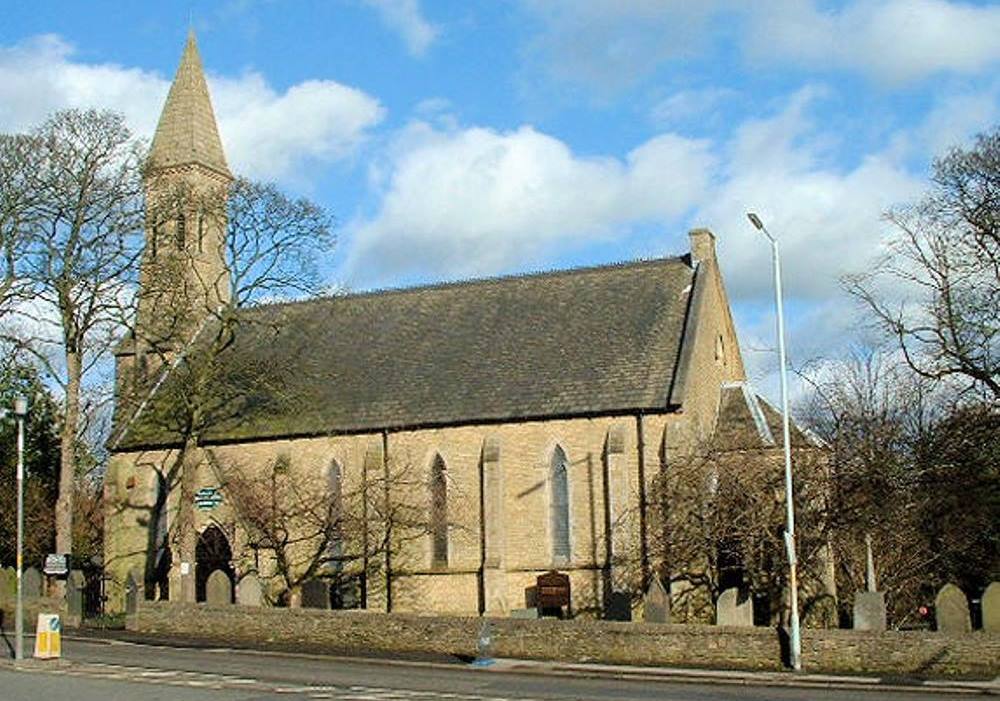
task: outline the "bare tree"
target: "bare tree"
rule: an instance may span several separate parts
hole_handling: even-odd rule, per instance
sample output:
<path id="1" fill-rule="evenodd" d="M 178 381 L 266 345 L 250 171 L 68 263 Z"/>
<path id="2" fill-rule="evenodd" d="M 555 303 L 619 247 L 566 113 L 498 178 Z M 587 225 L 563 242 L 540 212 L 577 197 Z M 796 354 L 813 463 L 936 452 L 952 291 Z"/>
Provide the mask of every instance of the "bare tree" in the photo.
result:
<path id="1" fill-rule="evenodd" d="M 301 465 L 295 465 L 288 455 L 279 456 L 265 465 L 252 465 L 212 449 L 206 449 L 207 458 L 218 477 L 242 541 L 248 550 L 234 556 L 244 561 L 246 571 L 255 571 L 264 583 L 265 594 L 272 605 L 287 606 L 306 582 L 323 579 L 339 592 L 349 582 L 360 583 L 359 606 L 371 595 L 384 589 L 393 567 L 406 568 L 396 561 L 404 555 L 413 541 L 427 537 L 431 527 L 426 503 L 411 496 L 427 493 L 427 483 L 410 462 L 391 461 L 359 480 L 348 480 L 336 463 L 331 464 L 328 471 L 305 472 Z"/>
<path id="2" fill-rule="evenodd" d="M 31 353 L 63 391 L 63 415 L 58 499 L 56 507 L 56 550 L 62 553 L 72 553 L 73 499 L 81 433 L 81 402 L 86 375 L 106 358 L 114 339 L 114 331 L 122 321 L 134 282 L 134 272 L 142 238 L 142 192 L 140 170 L 144 147 L 131 136 L 122 116 L 107 112 L 69 110 L 55 114 L 27 138 L 24 154 L 32 168 L 23 175 L 31 200 L 26 217 L 26 248 L 16 264 L 16 275 L 26 285 L 26 296 L 17 307 L 18 333 L 12 340 Z"/>
<path id="3" fill-rule="evenodd" d="M 897 342 L 909 367 L 928 379 L 964 381 L 968 389 L 985 391 L 995 401 L 1000 400 L 1000 191 L 1000 127 L 979 136 L 970 150 L 956 148 L 935 162 L 930 192 L 918 203 L 893 209 L 886 216 L 898 231 L 886 254 L 875 262 L 871 272 L 846 278 L 847 289 L 870 311 L 879 327 Z"/>
<path id="4" fill-rule="evenodd" d="M 18 275 L 17 264 L 24 254 L 37 193 L 29 185 L 30 174 L 35 170 L 38 153 L 35 138 L 21 134 L 14 135 L 0 134 L 0 320 L 11 311 L 16 301 L 21 299 L 25 281 Z"/>

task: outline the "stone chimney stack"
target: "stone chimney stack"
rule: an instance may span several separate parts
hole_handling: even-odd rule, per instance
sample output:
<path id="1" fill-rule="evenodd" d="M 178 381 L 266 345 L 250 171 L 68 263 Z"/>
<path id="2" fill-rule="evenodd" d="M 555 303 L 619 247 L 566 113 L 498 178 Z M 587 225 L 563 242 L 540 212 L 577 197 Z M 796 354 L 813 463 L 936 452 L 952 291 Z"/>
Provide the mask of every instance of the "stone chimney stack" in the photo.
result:
<path id="1" fill-rule="evenodd" d="M 715 248 L 715 237 L 713 233 L 706 228 L 697 228 L 689 232 L 691 258 L 693 262 L 706 261 L 714 261 L 716 257 Z"/>

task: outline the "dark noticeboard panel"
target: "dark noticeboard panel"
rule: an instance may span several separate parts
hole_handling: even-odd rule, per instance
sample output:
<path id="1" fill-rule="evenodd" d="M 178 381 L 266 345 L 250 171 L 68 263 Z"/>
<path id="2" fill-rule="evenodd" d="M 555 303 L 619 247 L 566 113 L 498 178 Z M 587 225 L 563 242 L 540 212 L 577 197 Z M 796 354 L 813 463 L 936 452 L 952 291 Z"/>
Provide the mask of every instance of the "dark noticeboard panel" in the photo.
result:
<path id="1" fill-rule="evenodd" d="M 538 576 L 536 580 L 537 604 L 538 608 L 556 608 L 570 605 L 570 580 L 568 575 L 553 570 Z"/>

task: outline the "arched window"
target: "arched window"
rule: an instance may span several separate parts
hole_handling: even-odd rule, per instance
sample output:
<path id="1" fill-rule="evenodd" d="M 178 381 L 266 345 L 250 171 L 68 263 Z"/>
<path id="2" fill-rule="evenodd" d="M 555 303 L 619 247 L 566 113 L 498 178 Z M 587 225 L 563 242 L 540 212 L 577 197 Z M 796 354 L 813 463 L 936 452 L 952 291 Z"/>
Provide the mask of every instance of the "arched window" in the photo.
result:
<path id="1" fill-rule="evenodd" d="M 158 241 L 161 235 L 161 228 L 158 224 L 153 227 L 149 242 L 150 246 L 150 257 L 155 260 L 157 256 Z"/>
<path id="2" fill-rule="evenodd" d="M 447 490 L 447 470 L 444 460 L 440 455 L 436 455 L 432 464 L 429 484 L 430 498 L 430 513 L 431 561 L 432 567 L 443 568 L 448 566 L 448 513 Z"/>
<path id="3" fill-rule="evenodd" d="M 183 250 L 185 246 L 186 232 L 186 218 L 183 213 L 178 216 L 175 232 L 175 243 L 177 250 Z"/>
<path id="4" fill-rule="evenodd" d="M 570 521 L 568 483 L 568 459 L 563 449 L 557 445 L 554 449 L 550 465 L 549 475 L 550 497 L 550 530 L 552 549 L 553 563 L 567 563 L 571 558 L 570 535 L 569 527 Z"/>
<path id="5" fill-rule="evenodd" d="M 204 219 L 205 217 L 204 212 L 199 212 L 198 217 L 198 252 L 202 253 L 204 249 Z"/>

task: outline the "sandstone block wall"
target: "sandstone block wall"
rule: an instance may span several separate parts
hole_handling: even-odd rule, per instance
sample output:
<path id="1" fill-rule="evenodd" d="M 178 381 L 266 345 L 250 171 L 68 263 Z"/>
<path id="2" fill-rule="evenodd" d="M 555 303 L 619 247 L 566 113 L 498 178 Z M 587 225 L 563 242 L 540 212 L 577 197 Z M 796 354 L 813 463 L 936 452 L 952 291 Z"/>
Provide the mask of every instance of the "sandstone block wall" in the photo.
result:
<path id="1" fill-rule="evenodd" d="M 128 628 L 145 633 L 191 637 L 220 643 L 249 644 L 264 642 L 301 645 L 303 650 L 318 652 L 384 651 L 474 656 L 482 619 L 351 612 L 224 607 L 160 602 L 141 603 Z M 493 618 L 494 656 L 501 657 L 645 665 L 703 667 L 761 670 L 781 670 L 781 646 L 776 630 L 760 628 L 730 628 L 695 625 L 654 625 L 597 621 L 522 620 Z M 803 666 L 814 672 L 993 678 L 1000 672 L 1000 634 L 979 632 L 963 635 L 947 635 L 931 632 L 868 632 L 806 629 L 803 633 Z"/>

